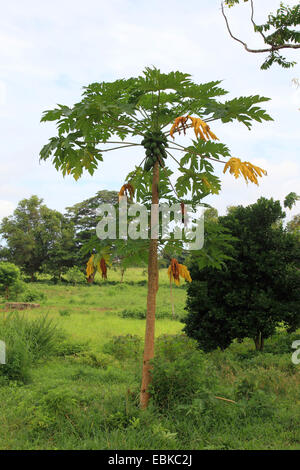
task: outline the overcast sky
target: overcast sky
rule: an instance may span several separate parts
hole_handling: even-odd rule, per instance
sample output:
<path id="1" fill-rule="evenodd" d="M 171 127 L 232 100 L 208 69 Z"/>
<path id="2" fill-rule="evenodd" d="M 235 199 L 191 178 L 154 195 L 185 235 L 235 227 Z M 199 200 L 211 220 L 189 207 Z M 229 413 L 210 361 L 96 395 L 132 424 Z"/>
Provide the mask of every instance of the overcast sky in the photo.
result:
<path id="1" fill-rule="evenodd" d="M 82 86 L 97 81 L 107 81 L 139 75 L 146 66 L 154 65 L 164 72 L 175 70 L 190 73 L 196 82 L 223 80 L 223 87 L 230 92 L 226 99 L 244 95 L 258 94 L 272 98 L 265 106 L 274 121 L 254 125 L 250 132 L 241 124 L 216 124 L 211 128 L 231 150 L 232 155 L 259 165 L 268 171 L 268 176 L 261 179 L 259 187 L 245 183 L 243 179 L 235 180 L 231 174 L 222 175 L 222 190 L 219 195 L 204 199 L 224 214 L 228 205 L 253 203 L 261 196 L 283 200 L 290 191 L 299 192 L 300 173 L 299 150 L 300 90 L 291 84 L 293 78 L 300 78 L 300 54 L 298 50 L 298 65 L 291 69 L 283 69 L 276 65 L 267 71 L 259 70 L 265 55 L 247 53 L 242 46 L 229 37 L 221 13 L 219 0 L 184 2 L 180 0 L 47 0 L 15 0 L 2 3 L 0 25 L 0 218 L 12 213 L 19 200 L 38 194 L 50 208 L 61 210 L 104 189 L 119 190 L 128 172 L 141 160 L 141 155 L 131 150 L 107 154 L 104 163 L 93 177 L 86 175 L 76 183 L 71 177 L 63 178 L 49 162 L 39 164 L 39 150 L 56 131 L 51 124 L 39 123 L 43 110 L 53 108 L 58 103 L 71 105 L 80 100 Z M 233 32 L 254 47 L 262 44 L 252 30 L 249 21 L 249 3 L 227 10 Z M 277 9 L 280 0 L 256 1 L 255 22 L 262 23 L 269 12 Z M 297 51 L 290 51 L 285 55 L 292 60 L 297 60 Z M 299 204 L 289 213 L 289 217 L 299 212 Z M 299 3 L 290 1 L 289 6 Z"/>

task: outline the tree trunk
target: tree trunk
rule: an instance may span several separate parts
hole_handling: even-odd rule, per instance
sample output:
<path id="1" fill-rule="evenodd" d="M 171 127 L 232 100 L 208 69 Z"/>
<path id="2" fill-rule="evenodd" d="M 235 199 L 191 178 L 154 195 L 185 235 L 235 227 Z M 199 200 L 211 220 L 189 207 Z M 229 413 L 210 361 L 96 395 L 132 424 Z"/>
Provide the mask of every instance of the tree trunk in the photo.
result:
<path id="1" fill-rule="evenodd" d="M 94 273 L 93 273 L 87 278 L 87 282 L 90 284 L 92 284 L 94 281 L 95 276 L 96 272 L 95 270 Z"/>
<path id="2" fill-rule="evenodd" d="M 264 347 L 264 338 L 261 332 L 260 350 L 261 351 L 263 351 Z"/>
<path id="3" fill-rule="evenodd" d="M 255 345 L 257 351 L 263 351 L 264 345 L 264 338 L 261 332 L 260 331 L 254 339 Z"/>
<path id="4" fill-rule="evenodd" d="M 125 269 L 121 269 L 121 283 L 123 283 L 124 273 L 125 273 Z"/>
<path id="5" fill-rule="evenodd" d="M 175 315 L 175 311 L 174 302 L 172 290 L 172 281 L 170 278 L 170 296 L 171 300 L 172 314 L 172 318 L 174 321 Z"/>
<path id="6" fill-rule="evenodd" d="M 144 355 L 143 360 L 142 380 L 140 398 L 140 405 L 142 409 L 147 408 L 150 396 L 149 395 L 148 388 L 151 380 L 151 376 L 150 372 L 151 368 L 151 364 L 149 363 L 154 357 L 155 322 L 156 302 L 156 298 L 158 287 L 158 240 L 151 237 L 149 250 L 148 269 L 148 283 L 147 306 L 146 328 L 145 335 Z M 158 204 L 159 202 L 158 188 L 159 178 L 159 164 L 157 160 L 153 169 L 152 192 L 152 204 Z"/>

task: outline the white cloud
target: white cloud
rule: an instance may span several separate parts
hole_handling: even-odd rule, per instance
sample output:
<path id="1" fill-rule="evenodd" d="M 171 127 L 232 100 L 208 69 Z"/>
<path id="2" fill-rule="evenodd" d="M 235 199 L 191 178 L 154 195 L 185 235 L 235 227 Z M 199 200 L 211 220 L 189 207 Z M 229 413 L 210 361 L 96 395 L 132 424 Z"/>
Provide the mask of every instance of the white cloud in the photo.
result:
<path id="1" fill-rule="evenodd" d="M 12 214 L 15 208 L 15 205 L 10 201 L 4 200 L 0 200 L 0 222 L 2 218 L 8 216 Z"/>

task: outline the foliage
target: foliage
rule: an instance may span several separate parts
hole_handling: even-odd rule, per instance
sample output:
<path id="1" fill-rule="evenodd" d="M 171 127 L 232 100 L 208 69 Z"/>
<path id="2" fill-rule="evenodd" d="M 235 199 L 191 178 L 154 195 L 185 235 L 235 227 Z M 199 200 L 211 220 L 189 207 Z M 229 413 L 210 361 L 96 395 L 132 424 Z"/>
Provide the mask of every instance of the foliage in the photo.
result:
<path id="1" fill-rule="evenodd" d="M 28 284 L 23 281 L 24 280 L 18 279 L 17 279 L 15 283 L 10 287 L 7 297 L 8 300 L 15 301 L 22 301 L 26 302 L 26 295 L 28 291 Z"/>
<path id="2" fill-rule="evenodd" d="M 187 334 L 197 340 L 201 349 L 208 350 L 228 347 L 235 338 L 241 339 L 247 337 L 253 338 L 258 349 L 262 349 L 264 339 L 274 334 L 276 327 L 282 323 L 292 332 L 299 326 L 300 310 L 299 242 L 295 237 L 284 230 L 280 222 L 285 216 L 278 200 L 260 198 L 256 203 L 246 207 L 238 206 L 226 216 L 220 218 L 221 223 L 235 236 L 233 259 L 226 262 L 226 269 L 220 271 L 210 268 L 199 270 L 196 260 L 191 260 L 191 276 L 193 280 L 188 289 L 187 314 L 184 330 Z"/>
<path id="3" fill-rule="evenodd" d="M 47 266 L 49 270 L 61 269 L 62 265 L 70 263 L 72 259 L 72 250 L 73 246 L 72 239 L 72 228 L 70 224 L 67 229 L 63 216 L 57 211 L 52 210 L 42 204 L 42 200 L 36 196 L 32 196 L 31 198 L 20 201 L 12 216 L 3 218 L 0 228 L 0 232 L 2 236 L 7 243 L 8 249 L 8 261 L 11 261 L 23 269 L 24 272 L 33 278 L 36 271 L 42 271 L 43 267 Z M 61 250 L 65 251 L 70 250 L 66 256 L 61 256 Z M 66 237 L 71 238 L 71 243 L 66 245 Z"/>
<path id="4" fill-rule="evenodd" d="M 26 285 L 25 289 L 21 296 L 21 301 L 26 302 L 42 301 L 46 300 L 46 295 L 35 288 L 31 286 Z"/>
<path id="5" fill-rule="evenodd" d="M 147 311 L 146 309 L 127 308 L 122 310 L 121 315 L 122 318 L 146 319 Z M 162 308 L 158 308 L 156 314 L 156 318 L 160 319 L 165 318 L 167 318 L 178 320 L 182 317 L 178 314 L 175 314 L 174 319 L 172 316 L 171 310 L 166 308 L 164 309 Z"/>
<path id="6" fill-rule="evenodd" d="M 284 203 L 284 207 L 286 207 L 290 209 L 292 209 L 293 205 L 295 205 L 300 198 L 295 192 L 290 192 L 285 198 Z"/>
<path id="7" fill-rule="evenodd" d="M 156 348 L 159 356 L 164 360 L 171 362 L 177 358 L 183 355 L 187 355 L 191 354 L 197 350 L 197 343 L 193 339 L 188 337 L 185 334 L 179 333 L 174 335 L 170 334 L 166 334 L 159 336 L 156 340 Z"/>
<path id="8" fill-rule="evenodd" d="M 192 81 L 190 75 L 179 72 L 161 73 L 157 68 L 147 68 L 140 77 L 118 80 L 108 83 L 93 83 L 85 88 L 82 100 L 71 107 L 61 105 L 44 113 L 42 121 L 57 121 L 58 135 L 50 139 L 40 152 L 41 159 L 46 160 L 52 157 L 55 167 L 65 175 L 70 174 L 77 180 L 86 169 L 92 175 L 103 158 L 104 153 L 121 148 L 141 148 L 141 163 L 127 177 L 127 181 L 134 189 L 137 202 L 149 203 L 151 199 L 152 176 L 151 172 L 143 170 L 141 166 L 145 158 L 149 158 L 154 144 L 151 140 L 153 136 L 163 140 L 162 144 L 168 157 L 165 161 L 164 167 L 160 166 L 159 185 L 159 196 L 162 201 L 179 202 L 197 204 L 209 194 L 218 192 L 220 188 L 220 180 L 214 174 L 213 163 L 223 158 L 231 158 L 230 151 L 224 144 L 213 142 L 209 138 L 216 138 L 207 123 L 218 119 L 225 123 L 238 120 L 250 128 L 253 120 L 260 122 L 271 119 L 265 111 L 259 107 L 260 103 L 269 99 L 263 97 L 255 96 L 236 98 L 224 102 L 220 100 L 227 92 L 220 86 L 221 82 L 215 81 L 203 84 L 197 84 Z M 192 122 L 185 127 L 193 127 L 196 133 L 196 138 L 189 146 L 183 146 L 167 138 L 170 131 L 164 129 L 173 125 L 175 119 L 188 114 Z M 117 239 L 113 243 L 120 259 L 126 258 L 135 262 L 141 257 L 144 261 L 149 242 L 144 240 L 127 241 Z M 181 175 L 173 187 L 170 181 L 173 174 L 168 165 L 168 158 L 176 159 Z M 95 247 L 97 252 L 107 245 L 106 241 L 97 241 L 96 236 L 87 245 L 86 249 L 90 254 Z M 163 247 L 170 244 L 170 249 L 177 253 L 183 248 L 181 241 L 173 240 L 170 243 L 162 240 Z M 79 214 L 82 208 L 78 206 L 72 213 Z M 172 155 L 177 152 L 181 154 L 180 161 Z M 131 142 L 125 139 L 131 135 Z M 201 115 L 196 119 L 193 114 Z"/>
<path id="9" fill-rule="evenodd" d="M 68 282 L 73 284 L 74 285 L 85 282 L 85 276 L 81 270 L 76 266 L 73 267 L 68 269 L 68 270 L 64 275 L 64 277 L 67 281 Z"/>
<path id="10" fill-rule="evenodd" d="M 0 262 L 0 294 L 5 295 L 6 298 L 8 298 L 10 293 L 10 291 L 14 286 L 17 290 L 17 286 L 20 286 L 20 271 L 18 267 L 11 263 L 7 262 Z"/>
<path id="11" fill-rule="evenodd" d="M 286 229 L 289 233 L 293 233 L 300 241 L 300 214 L 296 214 L 287 224 Z"/>
<path id="12" fill-rule="evenodd" d="M 294 339 L 300 339 L 300 330 L 290 336 L 280 328 L 275 336 L 266 340 L 264 351 L 257 356 L 249 339 L 232 345 L 225 351 L 213 351 L 202 356 L 206 366 L 199 377 L 199 390 L 184 404 L 178 403 L 167 408 L 159 408 L 153 403 L 142 413 L 137 406 L 141 365 L 139 360 L 115 360 L 111 355 L 102 353 L 102 346 L 108 339 L 108 334 L 135 334 L 142 337 L 144 326 L 142 321 L 133 319 L 123 320 L 112 311 L 102 312 L 95 310 L 99 303 L 99 287 L 82 284 L 76 287 L 43 282 L 34 283 L 35 288 L 47 293 L 47 301 L 52 317 L 65 327 L 66 338 L 56 343 L 57 352 L 46 360 L 35 362 L 30 369 L 31 381 L 24 385 L 0 376 L 0 437 L 2 449 L 39 450 L 116 450 L 144 449 L 173 450 L 238 450 L 295 450 L 299 448 L 299 366 L 291 363 L 291 344 Z M 119 291 L 118 287 L 105 282 L 101 289 L 101 307 L 126 308 L 138 309 L 144 305 L 145 288 L 137 283 L 144 278 L 143 270 L 130 268 L 126 275 L 133 285 L 127 284 Z M 164 319 L 157 322 L 156 331 L 161 337 L 156 339 L 156 351 L 164 347 L 163 359 L 172 362 L 187 352 L 194 354 L 198 344 L 189 337 L 172 341 L 173 333 L 180 333 L 181 324 Z M 158 308 L 164 308 L 169 286 L 166 269 L 160 272 L 160 288 L 158 294 Z M 66 306 L 66 293 L 75 300 L 70 307 L 72 321 L 59 316 L 59 310 Z M 177 288 L 174 293 L 180 305 L 184 306 L 186 289 Z M 38 313 L 34 310 L 25 313 L 28 318 L 35 319 Z M 119 273 L 111 271 L 111 280 L 119 281 Z M 214 398 L 217 396 L 237 401 L 233 403 Z M 91 355 L 95 355 L 100 365 L 93 364 Z M 245 386 L 241 394 L 244 380 L 248 382 L 248 393 Z M 102 363 L 102 358 L 110 362 L 107 366 Z M 81 312 L 83 301 L 85 313 Z"/>
<path id="13" fill-rule="evenodd" d="M 95 232 L 97 224 L 101 217 L 97 216 L 96 210 L 103 204 L 108 203 L 114 205 L 118 202 L 118 195 L 116 191 L 108 191 L 104 190 L 96 192 L 96 195 L 72 206 L 66 208 L 66 219 L 74 226 L 75 232 L 75 248 L 76 264 L 81 267 L 86 261 L 86 255 L 85 251 L 82 251 L 82 247 L 94 237 L 95 239 Z"/>
<path id="14" fill-rule="evenodd" d="M 110 366 L 115 366 L 116 362 L 111 355 L 107 354 L 100 353 L 96 353 L 91 351 L 82 351 L 75 355 L 68 358 L 75 364 L 80 364 L 85 366 L 89 366 L 99 368 L 106 369 Z"/>
<path id="15" fill-rule="evenodd" d="M 186 341 L 182 335 L 171 337 L 165 337 L 159 338 L 157 351 L 155 359 L 152 362 L 154 367 L 151 371 L 152 379 L 150 391 L 153 401 L 160 409 L 167 409 L 175 406 L 179 403 L 184 404 L 191 402 L 196 395 L 204 368 L 204 358 L 200 351 L 197 351 L 195 347 L 191 341 Z"/>
<path id="16" fill-rule="evenodd" d="M 253 120 L 260 122 L 273 119 L 256 104 L 268 100 L 258 96 L 243 97 L 222 103 L 215 98 L 224 95 L 226 91 L 219 87 L 220 81 L 200 85 L 193 83 L 189 75 L 177 71 L 164 74 L 154 67 L 147 67 L 142 76 L 108 83 L 95 83 L 85 88 L 82 101 L 71 107 L 59 105 L 56 109 L 45 111 L 41 121 L 57 121 L 58 135 L 50 139 L 40 152 L 40 159 L 45 160 L 52 157 L 54 166 L 64 175 L 71 174 L 77 181 L 86 169 L 92 176 L 103 158 L 103 153 L 123 148 L 141 147 L 146 154 L 141 162 L 128 176 L 120 191 L 120 198 L 130 187 L 129 194 L 132 200 L 135 191 L 136 200 L 151 207 L 150 202 L 157 204 L 161 201 L 178 202 L 182 209 L 189 201 L 194 209 L 206 195 L 219 193 L 220 181 L 214 174 L 214 168 L 208 160 L 215 162 L 221 157 L 231 157 L 228 149 L 225 145 L 213 142 L 217 137 L 210 129 L 208 122 L 219 119 L 223 122 L 230 122 L 236 119 L 250 128 Z M 157 266 L 158 244 L 152 232 L 149 243 L 124 243 L 128 236 L 119 232 L 112 245 L 124 247 L 130 260 L 130 251 L 137 256 L 142 244 L 141 261 L 148 257 L 148 274 L 147 332 L 145 340 L 141 395 L 141 407 L 146 408 L 149 399 L 148 386 L 150 380 L 149 361 L 154 355 L 154 331 L 158 274 Z M 194 129 L 196 139 L 189 148 L 172 141 L 172 149 L 169 143 L 168 134 L 175 140 L 174 134 L 183 128 L 184 133 L 189 126 Z M 173 173 L 167 166 L 169 156 L 176 161 L 182 174 L 173 185 L 170 179 Z M 171 244 L 181 251 L 184 247 L 187 236 L 179 240 L 171 240 Z M 88 263 L 88 279 L 92 280 L 91 265 L 94 257 Z M 141 235 L 141 226 L 139 218 L 134 220 L 140 227 L 138 238 L 148 238 Z M 182 155 L 180 161 L 173 157 L 174 149 Z M 106 278 L 106 263 L 102 256 L 100 263 L 104 261 L 105 269 L 101 269 L 103 277 Z M 165 241 L 160 236 L 160 243 L 165 246 L 169 239 L 168 234 Z M 135 142 L 125 141 L 128 136 Z M 148 235 L 152 224 L 148 224 Z M 187 119 L 191 120 L 191 124 L 186 124 Z M 107 144 L 116 146 L 107 148 Z M 256 170 L 257 175 L 263 170 Z M 169 146 L 173 153 L 168 152 Z"/>
<path id="17" fill-rule="evenodd" d="M 54 323 L 45 316 L 40 316 L 33 320 L 28 320 L 25 316 L 21 316 L 17 313 L 10 313 L 7 317 L 0 320 L 0 338 L 5 341 L 7 355 L 6 364 L 1 366 L 0 370 L 0 374 L 11 380 L 15 380 L 25 382 L 29 380 L 30 376 L 30 370 L 35 362 L 39 359 L 53 354 L 56 344 L 61 338 L 61 334 Z"/>
<path id="18" fill-rule="evenodd" d="M 129 359 L 136 359 L 140 355 L 141 349 L 141 338 L 136 335 L 127 334 L 127 335 L 114 336 L 111 340 L 104 345 L 103 350 L 104 352 L 112 355 L 116 358 L 120 360 Z"/>
<path id="19" fill-rule="evenodd" d="M 260 68 L 266 70 L 275 63 L 285 68 L 290 68 L 297 63 L 293 61 L 289 61 L 278 52 L 282 49 L 296 49 L 300 47 L 300 31 L 292 28 L 300 25 L 300 6 L 296 5 L 292 7 L 285 5 L 281 2 L 280 5 L 275 14 L 270 13 L 265 24 L 257 25 L 254 21 L 254 4 L 253 0 L 250 0 L 251 8 L 251 21 L 255 32 L 260 34 L 266 47 L 263 49 L 251 49 L 242 41 L 236 38 L 231 34 L 233 38 L 242 43 L 247 51 L 256 53 L 257 52 L 263 53 L 268 52 L 269 54 Z M 240 3 L 240 0 L 225 0 L 225 4 L 230 8 L 236 4 Z M 227 18 L 225 17 L 226 22 L 229 30 Z M 246 3 L 248 0 L 244 0 Z M 225 15 L 223 9 L 223 15 Z"/>

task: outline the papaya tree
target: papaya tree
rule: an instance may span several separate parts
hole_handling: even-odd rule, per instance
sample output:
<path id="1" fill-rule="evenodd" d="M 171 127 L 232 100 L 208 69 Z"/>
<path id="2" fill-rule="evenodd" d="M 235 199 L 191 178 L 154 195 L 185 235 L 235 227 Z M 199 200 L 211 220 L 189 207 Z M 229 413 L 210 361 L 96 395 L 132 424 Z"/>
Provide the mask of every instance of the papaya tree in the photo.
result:
<path id="1" fill-rule="evenodd" d="M 239 121 L 250 129 L 253 120 L 260 122 L 273 119 L 259 105 L 269 98 L 257 96 L 242 97 L 229 100 L 222 100 L 226 92 L 219 81 L 198 84 L 193 82 L 190 75 L 178 71 L 165 74 L 154 67 L 146 68 L 141 76 L 109 82 L 94 83 L 84 88 L 82 100 L 71 107 L 62 105 L 44 112 L 41 121 L 56 121 L 58 132 L 41 150 L 40 157 L 44 161 L 52 156 L 54 167 L 65 175 L 72 175 L 77 181 L 86 169 L 92 176 L 106 154 L 121 148 L 141 150 L 141 162 L 126 177 L 124 183 L 133 190 L 136 201 L 150 208 L 158 207 L 159 202 L 180 203 L 183 211 L 186 204 L 196 207 L 208 194 L 218 194 L 221 186 L 220 178 L 215 174 L 214 165 L 220 164 L 237 178 L 241 175 L 248 181 L 258 184 L 258 178 L 265 173 L 262 169 L 231 155 L 228 147 L 219 140 L 210 128 L 210 124 L 218 120 L 224 123 Z M 158 255 L 159 243 L 158 236 L 151 236 L 148 240 L 142 240 L 147 243 L 148 273 L 147 312 L 140 403 L 142 408 L 147 407 L 149 396 L 148 388 L 151 377 L 151 361 L 154 356 L 154 343 L 156 300 L 158 285 Z M 185 135 L 190 129 L 194 137 L 185 145 L 178 142 L 177 135 Z M 173 173 L 168 165 L 171 160 L 175 161 L 181 174 L 175 182 Z M 166 244 L 175 253 L 182 241 L 170 239 Z M 214 249 L 210 246 L 210 255 L 206 257 L 207 265 L 214 264 Z"/>

